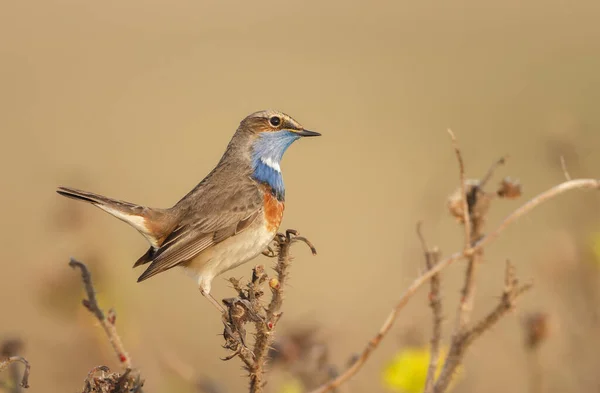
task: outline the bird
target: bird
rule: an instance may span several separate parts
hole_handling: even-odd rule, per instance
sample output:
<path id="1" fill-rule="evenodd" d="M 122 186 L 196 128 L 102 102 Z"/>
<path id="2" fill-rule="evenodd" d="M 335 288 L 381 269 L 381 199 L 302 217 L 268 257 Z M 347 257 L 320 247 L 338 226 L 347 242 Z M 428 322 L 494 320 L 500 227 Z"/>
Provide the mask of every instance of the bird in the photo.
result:
<path id="1" fill-rule="evenodd" d="M 144 206 L 69 187 L 59 186 L 56 191 L 60 195 L 89 203 L 132 226 L 150 242 L 150 248 L 134 263 L 133 267 L 148 266 L 136 281 L 141 282 L 177 266 L 182 267 L 195 278 L 200 292 L 223 313 L 223 308 L 211 294 L 211 287 L 214 278 L 227 271 L 248 262 L 266 250 L 277 233 L 282 220 L 285 204 L 285 190 L 280 163 L 289 145 L 302 138 L 320 136 L 320 133 L 308 130 L 287 114 L 273 110 L 264 110 L 250 114 L 241 121 L 217 165 L 188 193 L 170 208 L 156 208 Z"/>

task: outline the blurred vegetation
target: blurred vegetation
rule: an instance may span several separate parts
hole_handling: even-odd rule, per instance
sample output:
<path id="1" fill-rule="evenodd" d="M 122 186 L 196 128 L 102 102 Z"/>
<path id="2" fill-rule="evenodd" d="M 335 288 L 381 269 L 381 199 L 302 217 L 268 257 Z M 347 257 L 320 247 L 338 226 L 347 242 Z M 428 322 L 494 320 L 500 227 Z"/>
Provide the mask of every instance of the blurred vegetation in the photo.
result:
<path id="1" fill-rule="evenodd" d="M 317 332 L 302 352 L 311 364 L 298 364 L 293 358 L 273 365 L 267 388 L 270 392 L 307 387 L 310 381 L 337 374 L 378 328 L 399 295 L 422 268 L 422 257 L 413 226 L 423 219 L 443 253 L 454 251 L 461 238 L 445 209 L 444 200 L 456 184 L 455 160 L 445 133 L 450 126 L 461 142 L 471 177 L 500 155 L 510 154 L 510 173 L 522 180 L 525 198 L 564 179 L 561 155 L 572 177 L 599 177 L 600 11 L 597 0 L 564 1 L 548 0 L 486 2 L 466 0 L 451 3 L 346 1 L 288 3 L 274 2 L 129 1 L 35 0 L 0 4 L 0 58 L 4 67 L 0 79 L 3 184 L 0 196 L 1 229 L 0 274 L 0 342 L 18 338 L 33 369 L 28 392 L 59 393 L 79 391 L 90 368 L 104 363 L 113 369 L 118 363 L 94 319 L 81 305 L 81 283 L 66 264 L 71 255 L 87 262 L 93 271 L 101 303 L 117 309 L 120 332 L 146 378 L 145 392 L 238 392 L 246 388 L 246 378 L 236 365 L 221 362 L 221 322 L 185 276 L 176 273 L 139 285 L 131 265 L 146 249 L 145 241 L 125 225 L 91 208 L 58 199 L 53 190 L 64 183 L 151 206 L 171 205 L 213 167 L 242 116 L 269 107 L 283 110 L 323 135 L 318 144 L 293 146 L 283 162 L 288 200 L 283 227 L 298 228 L 319 247 L 319 258 L 297 251 L 278 338 L 285 339 L 310 324 Z M 600 387 L 600 196 L 590 194 L 565 196 L 517 223 L 485 254 L 476 316 L 497 300 L 502 261 L 508 257 L 518 265 L 520 276 L 533 278 L 536 288 L 522 300 L 515 316 L 506 318 L 474 347 L 452 392 L 525 393 L 592 392 Z M 380 378 L 398 354 L 427 342 L 431 320 L 424 290 L 404 310 L 398 325 L 362 372 L 339 393 L 389 391 Z M 462 267 L 451 267 L 442 277 L 448 290 L 458 294 Z M 215 280 L 214 295 L 222 298 L 230 290 L 224 280 Z M 496 222 L 515 205 L 508 204 L 490 215 L 489 222 Z M 231 272 L 231 276 L 248 278 L 248 265 Z M 326 352 L 324 372 L 314 376 L 304 370 L 316 370 Z M 0 380 L 14 390 L 14 378 L 6 371 Z"/>

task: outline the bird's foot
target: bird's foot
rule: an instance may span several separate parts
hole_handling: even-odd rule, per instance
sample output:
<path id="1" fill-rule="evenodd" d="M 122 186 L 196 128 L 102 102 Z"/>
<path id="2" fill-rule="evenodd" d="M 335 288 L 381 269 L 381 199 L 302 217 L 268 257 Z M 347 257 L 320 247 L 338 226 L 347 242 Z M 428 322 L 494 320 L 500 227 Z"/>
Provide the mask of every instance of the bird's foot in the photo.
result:
<path id="1" fill-rule="evenodd" d="M 262 254 L 270 258 L 272 258 L 277 257 L 278 253 L 278 250 L 274 249 L 271 245 L 269 245 L 266 250 L 262 251 Z"/>
<path id="2" fill-rule="evenodd" d="M 285 233 L 279 233 L 275 236 L 274 241 L 276 243 L 278 251 L 282 246 L 288 244 L 292 244 L 296 242 L 302 242 L 306 244 L 310 249 L 313 255 L 317 254 L 316 248 L 314 246 L 308 239 L 300 235 L 298 231 L 293 229 L 287 229 Z"/>
<path id="3" fill-rule="evenodd" d="M 254 356 L 252 352 L 246 345 L 246 331 L 243 325 L 248 322 L 264 322 L 264 318 L 255 311 L 250 300 L 239 297 L 224 299 L 223 301 L 227 308 L 227 310 L 223 315 L 224 330 L 223 335 L 225 339 L 225 343 L 224 348 L 230 349 L 234 353 L 222 360 L 228 360 L 236 356 L 239 352 L 243 351 Z"/>

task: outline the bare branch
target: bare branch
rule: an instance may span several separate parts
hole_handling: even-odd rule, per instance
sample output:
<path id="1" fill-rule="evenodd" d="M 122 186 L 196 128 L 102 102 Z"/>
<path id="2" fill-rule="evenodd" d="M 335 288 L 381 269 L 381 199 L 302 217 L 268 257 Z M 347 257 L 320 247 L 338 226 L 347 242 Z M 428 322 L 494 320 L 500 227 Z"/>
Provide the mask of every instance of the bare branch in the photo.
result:
<path id="1" fill-rule="evenodd" d="M 87 294 L 87 299 L 83 299 L 82 303 L 91 313 L 95 315 L 103 328 L 120 362 L 125 369 L 129 369 L 132 367 L 130 358 L 123 345 L 120 337 L 117 332 L 115 324 L 116 320 L 116 315 L 113 309 L 109 310 L 107 317 L 98 304 L 90 273 L 86 265 L 72 258 L 68 264 L 73 268 L 79 268 L 81 271 L 82 280 Z"/>
<path id="2" fill-rule="evenodd" d="M 244 362 L 244 367 L 249 373 L 251 393 L 258 393 L 263 391 L 265 369 L 274 336 L 274 330 L 282 314 L 280 310 L 283 302 L 284 287 L 287 282 L 288 270 L 292 260 L 290 249 L 293 244 L 299 242 L 307 244 L 314 256 L 317 249 L 305 238 L 300 236 L 296 230 L 287 230 L 285 234 L 277 234 L 274 240 L 274 245 L 263 253 L 269 257 L 277 257 L 277 262 L 275 267 L 276 277 L 269 279 L 262 265 L 256 266 L 253 270 L 251 281 L 243 288 L 239 280 L 233 278 L 229 279 L 239 297 L 223 300 L 228 310 L 223 316 L 225 345 L 224 347 L 232 351 L 224 360 L 229 360 L 237 356 Z M 247 322 L 253 322 L 256 330 L 253 350 L 248 349 L 245 342 L 246 333 L 244 326 Z M 265 308 L 261 301 L 263 294 L 262 286 L 267 281 L 272 294 L 269 303 Z"/>
<path id="3" fill-rule="evenodd" d="M 481 179 L 480 183 L 480 187 L 482 187 L 483 188 L 492 177 L 498 166 L 503 165 L 505 164 L 507 159 L 508 159 L 508 156 L 503 156 L 494 163 L 489 169 L 485 176 Z"/>
<path id="4" fill-rule="evenodd" d="M 578 189 L 600 189 L 600 179 L 575 179 L 561 183 L 534 197 L 507 216 L 495 230 L 477 242 L 473 247 L 473 251 L 475 251 L 486 246 L 497 238 L 509 225 L 535 208 L 544 202 L 568 191 Z"/>
<path id="5" fill-rule="evenodd" d="M 465 328 L 469 320 L 473 307 L 475 292 L 476 273 L 482 258 L 482 252 L 480 248 L 479 252 L 467 253 L 468 259 L 464 285 L 457 313 L 457 317 L 455 331 L 453 337 L 453 345 L 455 345 L 455 340 Z M 462 198 L 467 205 L 466 209 L 470 212 L 482 209 L 475 209 L 480 201 L 479 194 L 483 194 L 482 185 L 474 186 L 470 192 L 466 190 L 464 182 L 464 165 L 456 139 L 453 136 L 453 143 L 456 153 L 459 158 L 459 170 L 461 174 L 461 186 L 463 190 Z M 467 226 L 465 221 L 465 232 L 467 229 L 471 232 L 465 233 L 466 241 L 465 250 L 470 249 L 471 245 L 471 239 L 478 240 L 482 235 L 484 219 L 483 215 L 484 209 L 481 214 L 471 214 L 465 213 L 463 220 L 469 220 L 469 226 Z M 502 159 L 493 164 L 486 175 L 491 177 L 499 162 L 503 162 L 503 159 Z"/>
<path id="6" fill-rule="evenodd" d="M 30 372 L 30 365 L 28 361 L 24 358 L 20 356 L 12 356 L 0 362 L 0 373 L 4 370 L 11 364 L 16 362 L 20 362 L 24 364 L 25 368 L 21 382 L 20 386 L 24 388 L 29 388 L 29 383 L 28 383 Z"/>
<path id="7" fill-rule="evenodd" d="M 316 389 L 311 393 L 323 393 L 331 391 L 348 380 L 358 372 L 366 362 L 393 325 L 400 311 L 420 287 L 438 273 L 457 260 L 462 259 L 488 245 L 493 241 L 512 223 L 544 202 L 570 190 L 581 189 L 600 189 L 600 180 L 592 179 L 576 179 L 559 184 L 536 196 L 508 215 L 494 231 L 474 243 L 469 249 L 454 253 L 440 262 L 417 278 L 413 282 L 405 291 L 398 302 L 392 310 L 377 333 L 367 344 L 355 362 L 336 378 Z"/>
<path id="8" fill-rule="evenodd" d="M 447 370 L 451 370 L 451 376 L 460 363 L 461 358 L 455 355 L 461 352 L 462 347 L 464 346 L 463 339 L 465 335 L 473 308 L 476 290 L 476 280 L 477 272 L 483 258 L 483 248 L 471 253 L 467 253 L 467 265 L 464 283 L 458 307 L 455 327 L 451 341 L 450 350 L 443 367 L 440 378 L 444 375 Z M 483 236 L 483 229 L 488 206 L 486 205 L 489 201 L 483 188 L 485 183 L 490 179 L 497 167 L 505 162 L 505 158 L 503 156 L 491 166 L 484 178 L 478 185 L 473 187 L 468 199 L 470 212 L 477 212 L 470 215 L 471 223 L 471 238 L 477 241 Z M 443 392 L 438 387 L 441 382 L 437 381 L 432 391 Z M 461 165 L 461 171 L 464 170 Z"/>
<path id="9" fill-rule="evenodd" d="M 256 325 L 257 330 L 254 348 L 255 360 L 250 370 L 250 392 L 261 392 L 263 383 L 264 369 L 266 363 L 268 351 L 273 339 L 272 331 L 281 315 L 279 311 L 281 307 L 283 299 L 283 289 L 286 282 L 288 268 L 292 259 L 289 253 L 289 249 L 291 245 L 290 235 L 280 238 L 279 245 L 278 260 L 275 269 L 277 277 L 269 281 L 269 286 L 272 292 L 272 298 L 266 310 L 266 317 L 264 322 L 257 322 Z"/>
<path id="10" fill-rule="evenodd" d="M 262 392 L 262 388 L 264 384 L 263 380 L 269 349 L 273 343 L 274 335 L 274 329 L 282 314 L 280 311 L 283 301 L 283 290 L 288 278 L 288 269 L 293 258 L 290 254 L 290 247 L 296 242 L 301 242 L 306 244 L 310 248 L 313 255 L 316 255 L 316 250 L 312 243 L 305 238 L 299 236 L 298 232 L 294 230 L 287 230 L 285 235 L 278 235 L 278 258 L 275 270 L 277 277 L 269 280 L 269 286 L 272 293 L 272 297 L 270 302 L 266 309 L 266 316 L 265 321 L 259 321 L 255 322 L 256 330 L 256 338 L 254 348 L 255 361 L 250 370 L 250 392 L 255 393 Z"/>
<path id="11" fill-rule="evenodd" d="M 471 247 L 471 220 L 470 215 L 471 207 L 468 202 L 467 196 L 468 193 L 465 175 L 465 168 L 463 158 L 455 136 L 451 129 L 447 130 L 450 135 L 457 158 L 459 166 L 460 184 L 461 189 L 462 205 L 463 222 L 464 228 L 465 244 L 464 249 L 466 250 Z"/>
<path id="12" fill-rule="evenodd" d="M 499 304 L 485 317 L 473 327 L 457 336 L 456 345 L 452 345 L 443 369 L 435 385 L 435 391 L 440 393 L 446 390 L 463 358 L 469 346 L 486 331 L 492 327 L 510 310 L 514 307 L 517 298 L 532 287 L 531 284 L 520 286 L 516 277 L 514 266 L 507 260 L 505 272 L 505 287 Z"/>
<path id="13" fill-rule="evenodd" d="M 430 360 L 427 372 L 425 387 L 424 392 L 429 393 L 433 392 L 436 371 L 438 366 L 440 341 L 441 340 L 443 316 L 442 311 L 442 306 L 440 294 L 440 281 L 439 274 L 436 274 L 431 277 L 430 284 L 430 292 L 429 296 L 430 306 L 432 310 L 433 318 L 433 325 L 430 352 Z M 439 259 L 439 250 L 430 250 L 427 245 L 421 230 L 421 221 L 417 225 L 417 234 L 420 240 L 425 258 L 427 270 L 432 269 L 437 263 Z"/>

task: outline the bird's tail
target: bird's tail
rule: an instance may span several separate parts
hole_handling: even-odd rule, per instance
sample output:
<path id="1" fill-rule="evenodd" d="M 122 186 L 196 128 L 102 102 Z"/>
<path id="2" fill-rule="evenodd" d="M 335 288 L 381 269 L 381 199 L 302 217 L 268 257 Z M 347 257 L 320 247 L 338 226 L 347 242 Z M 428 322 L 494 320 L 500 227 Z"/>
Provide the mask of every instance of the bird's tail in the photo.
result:
<path id="1" fill-rule="evenodd" d="M 139 231 L 151 244 L 155 248 L 159 247 L 172 226 L 173 218 L 168 210 L 151 208 L 138 205 L 131 203 L 110 198 L 98 194 L 67 187 L 58 187 L 57 193 L 66 197 L 87 202 L 92 204 L 121 220 L 129 224 Z"/>

